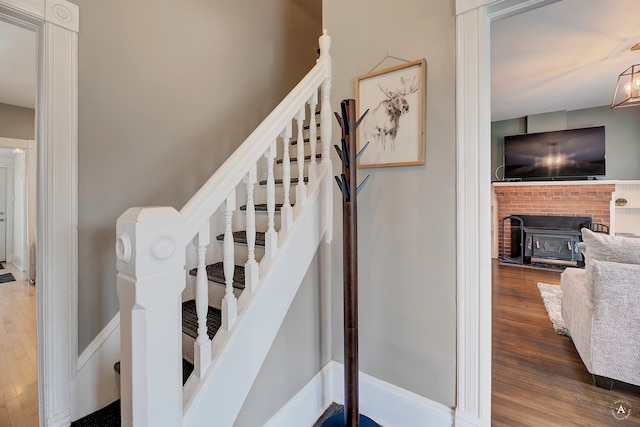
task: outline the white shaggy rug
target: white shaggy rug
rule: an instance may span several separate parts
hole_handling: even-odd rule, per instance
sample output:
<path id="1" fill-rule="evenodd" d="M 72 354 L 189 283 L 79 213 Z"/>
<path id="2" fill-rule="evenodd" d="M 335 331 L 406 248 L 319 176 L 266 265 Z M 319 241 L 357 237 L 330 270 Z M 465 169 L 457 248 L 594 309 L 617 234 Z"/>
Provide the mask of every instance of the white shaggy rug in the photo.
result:
<path id="1" fill-rule="evenodd" d="M 564 321 L 561 314 L 561 307 L 562 291 L 560 286 L 540 282 L 537 285 L 550 319 L 556 332 L 561 335 L 570 336 L 569 332 L 565 325 Z"/>

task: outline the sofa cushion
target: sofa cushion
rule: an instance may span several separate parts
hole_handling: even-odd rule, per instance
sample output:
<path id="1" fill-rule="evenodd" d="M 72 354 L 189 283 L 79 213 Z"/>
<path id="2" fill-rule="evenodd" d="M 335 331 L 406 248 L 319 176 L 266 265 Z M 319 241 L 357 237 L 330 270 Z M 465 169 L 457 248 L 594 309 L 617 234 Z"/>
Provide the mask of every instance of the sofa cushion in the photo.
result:
<path id="1" fill-rule="evenodd" d="M 595 233 L 586 228 L 582 228 L 582 237 L 588 253 L 587 261 L 592 260 L 614 262 L 629 264 L 640 264 L 640 239 L 627 237 L 613 236 L 601 233 Z"/>

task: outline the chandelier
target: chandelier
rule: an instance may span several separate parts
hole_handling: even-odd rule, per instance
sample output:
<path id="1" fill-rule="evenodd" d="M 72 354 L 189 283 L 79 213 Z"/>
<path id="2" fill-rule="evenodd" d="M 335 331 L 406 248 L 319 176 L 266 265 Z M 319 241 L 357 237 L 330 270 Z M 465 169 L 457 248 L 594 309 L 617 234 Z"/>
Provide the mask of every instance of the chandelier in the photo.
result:
<path id="1" fill-rule="evenodd" d="M 614 94 L 612 99 L 611 108 L 619 108 L 640 105 L 640 64 L 635 64 L 628 68 L 618 76 L 618 78 Z M 636 51 L 640 50 L 640 43 L 637 43 L 629 49 L 632 51 Z"/>
<path id="2" fill-rule="evenodd" d="M 640 105 L 640 64 L 635 64 L 628 68 L 618 76 L 618 78 L 614 94 L 612 99 L 611 108 L 619 108 Z"/>

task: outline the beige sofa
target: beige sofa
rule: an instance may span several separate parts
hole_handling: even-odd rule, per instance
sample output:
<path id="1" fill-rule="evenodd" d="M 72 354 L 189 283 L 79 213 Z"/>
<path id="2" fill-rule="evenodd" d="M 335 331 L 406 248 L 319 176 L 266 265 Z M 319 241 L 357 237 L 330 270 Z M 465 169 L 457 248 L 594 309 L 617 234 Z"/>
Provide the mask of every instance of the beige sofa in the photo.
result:
<path id="1" fill-rule="evenodd" d="M 593 376 L 596 385 L 606 388 L 612 388 L 615 380 L 640 386 L 640 239 L 612 236 L 592 232 L 586 228 L 582 230 L 583 241 L 580 245 L 585 257 L 585 269 L 568 268 L 561 274 L 562 300 L 562 316 L 576 348 L 587 369 Z"/>

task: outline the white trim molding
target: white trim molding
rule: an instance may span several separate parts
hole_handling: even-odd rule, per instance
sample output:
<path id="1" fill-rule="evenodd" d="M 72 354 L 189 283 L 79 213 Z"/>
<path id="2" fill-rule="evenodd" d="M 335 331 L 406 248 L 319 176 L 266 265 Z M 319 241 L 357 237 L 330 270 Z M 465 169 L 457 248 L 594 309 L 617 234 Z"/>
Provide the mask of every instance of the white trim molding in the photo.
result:
<path id="1" fill-rule="evenodd" d="M 37 233 L 36 240 L 37 284 L 36 288 L 39 416 L 41 426 L 61 426 L 70 424 L 70 399 L 71 379 L 75 374 L 77 355 L 77 152 L 78 19 L 79 13 L 77 5 L 61 0 L 0 0 L 0 14 L 9 21 L 35 32 L 38 45 L 38 82 L 36 106 L 36 140 L 38 164 L 37 201 Z"/>
<path id="2" fill-rule="evenodd" d="M 360 405 L 360 412 L 385 427 L 449 427 L 453 425 L 454 415 L 452 409 L 434 401 L 371 376 L 360 371 L 359 375 Z M 331 360 L 305 387 L 291 399 L 266 423 L 264 427 L 297 427 L 303 425 L 312 425 L 319 418 L 332 402 L 344 404 L 344 365 Z"/>
<path id="3" fill-rule="evenodd" d="M 457 274 L 458 358 L 456 426 L 489 426 L 491 422 L 491 228 L 490 205 L 491 201 L 490 138 L 490 22 L 552 3 L 559 0 L 456 0 L 457 48 L 456 92 L 457 96 L 456 126 L 457 130 Z"/>

